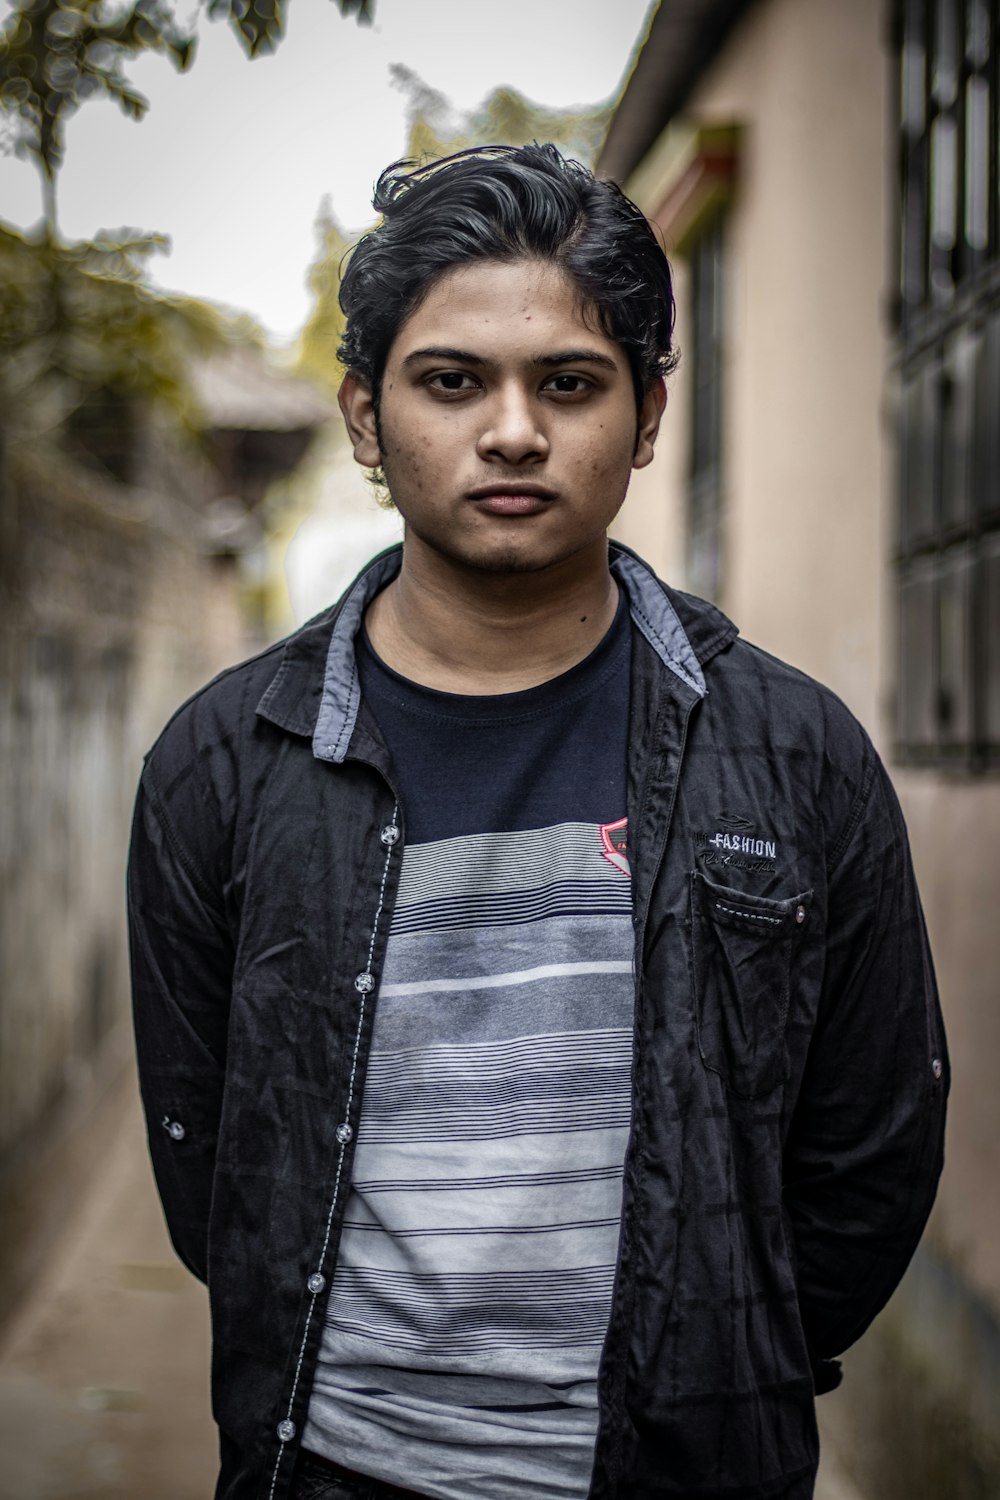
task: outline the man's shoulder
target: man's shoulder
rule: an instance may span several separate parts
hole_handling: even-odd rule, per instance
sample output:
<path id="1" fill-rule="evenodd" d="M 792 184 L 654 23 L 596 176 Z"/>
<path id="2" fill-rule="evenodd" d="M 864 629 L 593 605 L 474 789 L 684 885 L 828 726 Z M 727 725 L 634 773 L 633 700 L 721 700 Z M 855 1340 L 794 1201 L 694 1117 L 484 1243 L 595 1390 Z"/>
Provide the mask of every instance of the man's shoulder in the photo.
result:
<path id="1" fill-rule="evenodd" d="M 814 743 L 852 758 L 859 756 L 866 760 L 872 752 L 869 734 L 855 714 L 833 689 L 804 670 L 740 636 L 720 654 L 709 682 L 734 701 L 731 707 L 745 725 L 759 724 L 791 746 L 799 743 L 804 747 Z"/>
<path id="2" fill-rule="evenodd" d="M 855 785 L 867 783 L 880 763 L 867 729 L 835 691 L 809 673 L 745 638 L 737 626 L 715 604 L 657 580 L 700 662 L 705 679 L 705 717 L 711 726 L 711 740 L 731 752 L 755 748 L 796 762 L 808 777 L 829 771 Z"/>
<path id="3" fill-rule="evenodd" d="M 685 647 L 696 659 L 703 678 L 708 717 L 727 743 L 766 741 L 792 751 L 814 751 L 838 762 L 849 772 L 869 765 L 876 756 L 866 730 L 836 692 L 803 670 L 742 637 L 739 628 L 716 604 L 665 583 L 643 558 L 622 543 L 612 543 L 612 553 L 631 580 L 645 578 L 644 593 L 646 603 L 662 595 L 685 636 Z"/>
<path id="4" fill-rule="evenodd" d="M 838 695 L 821 681 L 742 637 L 722 651 L 707 674 L 707 746 L 724 745 L 726 754 L 739 758 L 751 778 L 759 774 L 770 789 L 781 788 L 803 822 L 823 827 L 822 842 L 834 864 L 870 808 L 894 803 L 886 770 L 865 727 Z"/>

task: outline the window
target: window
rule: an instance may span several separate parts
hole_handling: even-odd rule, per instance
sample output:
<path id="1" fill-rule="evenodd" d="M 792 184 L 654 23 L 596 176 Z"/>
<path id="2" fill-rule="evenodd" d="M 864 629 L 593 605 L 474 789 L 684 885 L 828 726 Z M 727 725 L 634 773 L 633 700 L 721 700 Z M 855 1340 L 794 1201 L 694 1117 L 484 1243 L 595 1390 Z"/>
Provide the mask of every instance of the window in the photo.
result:
<path id="1" fill-rule="evenodd" d="M 902 761 L 971 770 L 1000 765 L 1000 237 L 998 79 L 1000 0 L 897 0 L 900 207 L 896 384 L 899 418 L 899 482 L 896 543 L 899 657 L 896 702 L 896 748 Z"/>
<path id="2" fill-rule="evenodd" d="M 717 214 L 690 245 L 692 398 L 691 462 L 687 511 L 687 583 L 691 590 L 702 597 L 718 600 L 722 575 L 722 493 L 721 470 L 722 438 L 723 266 L 724 218 Z"/>
<path id="3" fill-rule="evenodd" d="M 687 492 L 686 539 L 686 585 L 708 599 L 719 599 L 723 568 L 723 484 L 722 463 L 724 279 L 727 212 L 736 192 L 742 133 L 740 125 L 732 121 L 693 122 L 679 118 L 667 127 L 652 154 L 652 165 L 642 169 L 656 186 L 650 218 L 660 229 L 668 254 L 684 257 L 690 268 L 690 322 L 685 363 L 692 373 L 691 452 Z M 647 183 L 628 184 L 641 204 L 647 193 Z"/>

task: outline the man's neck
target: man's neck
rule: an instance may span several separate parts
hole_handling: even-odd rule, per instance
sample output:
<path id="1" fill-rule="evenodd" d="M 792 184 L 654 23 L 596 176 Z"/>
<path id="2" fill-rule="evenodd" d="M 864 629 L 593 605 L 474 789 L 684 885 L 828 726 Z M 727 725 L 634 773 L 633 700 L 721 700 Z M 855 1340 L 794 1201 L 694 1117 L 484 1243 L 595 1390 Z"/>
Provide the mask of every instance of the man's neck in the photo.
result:
<path id="1" fill-rule="evenodd" d="M 617 609 L 618 589 L 608 570 L 606 548 L 594 561 L 570 559 L 568 563 L 536 573 L 493 574 L 445 566 L 424 567 L 420 558 L 410 562 L 406 546 L 399 576 L 375 598 L 364 620 L 373 649 L 390 668 L 413 681 L 438 690 L 469 695 L 486 695 L 525 690 L 565 672 L 589 655 L 610 627 Z"/>

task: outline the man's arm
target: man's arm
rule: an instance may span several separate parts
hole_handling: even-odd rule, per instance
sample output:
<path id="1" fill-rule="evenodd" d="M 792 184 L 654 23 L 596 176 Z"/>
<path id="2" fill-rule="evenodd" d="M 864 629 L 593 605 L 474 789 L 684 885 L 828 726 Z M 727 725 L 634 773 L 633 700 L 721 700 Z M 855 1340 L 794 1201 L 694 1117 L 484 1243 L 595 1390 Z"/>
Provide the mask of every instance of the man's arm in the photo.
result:
<path id="1" fill-rule="evenodd" d="M 795 1244 L 802 1318 L 821 1390 L 840 1377 L 820 1364 L 852 1345 L 887 1301 L 914 1251 L 932 1205 L 943 1160 L 944 1113 L 948 1082 L 947 1054 L 933 971 L 902 815 L 884 769 L 871 751 L 870 788 L 849 838 L 830 875 L 827 952 L 823 999 L 785 1155 L 785 1202 Z"/>
<path id="2" fill-rule="evenodd" d="M 128 876 L 129 923 L 134 1015 L 140 1082 L 154 1170 L 170 1234 L 178 1255 L 199 1280 L 207 1277 L 207 1232 L 224 1078 L 226 1040 L 233 967 L 233 946 L 224 914 L 177 830 L 167 818 L 148 767 L 140 784 L 134 817 Z"/>

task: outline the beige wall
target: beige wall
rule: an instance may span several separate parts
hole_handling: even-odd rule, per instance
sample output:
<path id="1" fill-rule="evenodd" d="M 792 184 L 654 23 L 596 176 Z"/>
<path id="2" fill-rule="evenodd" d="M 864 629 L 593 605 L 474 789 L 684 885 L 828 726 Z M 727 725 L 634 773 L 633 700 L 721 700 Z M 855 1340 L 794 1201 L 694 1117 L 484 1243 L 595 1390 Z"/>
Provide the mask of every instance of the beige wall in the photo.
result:
<path id="1" fill-rule="evenodd" d="M 931 1228 L 932 1239 L 1000 1313 L 1000 1088 L 1000 885 L 997 849 L 1000 844 L 1000 782 L 963 778 L 946 778 L 922 772 L 895 770 L 894 779 L 906 814 L 946 1017 L 953 1075 L 949 1112 L 946 1166 Z"/>
<path id="2" fill-rule="evenodd" d="M 685 535 L 684 498 L 689 449 L 690 395 L 684 366 L 670 382 L 667 403 L 650 467 L 633 473 L 626 502 L 611 530 L 612 536 L 639 551 L 665 580 L 678 587 L 685 587 L 684 560 Z M 672 262 L 677 310 L 676 339 L 682 352 L 686 346 L 688 322 L 688 271 L 682 260 Z"/>
<path id="3" fill-rule="evenodd" d="M 830 683 L 870 727 L 876 727 L 878 702 L 879 574 L 884 553 L 879 414 L 885 351 L 882 312 L 886 238 L 886 66 L 879 33 L 879 6 L 869 0 L 776 0 L 753 9 L 695 93 L 687 113 L 696 121 L 739 122 L 745 127 L 740 184 L 729 222 L 725 376 L 726 570 L 722 603 L 746 636 Z M 648 553 L 673 582 L 683 583 L 681 528 L 688 428 L 683 362 L 672 392 L 657 466 L 634 488 L 616 532 Z M 679 343 L 685 343 L 683 264 L 678 263 Z"/>
<path id="4" fill-rule="evenodd" d="M 725 384 L 726 572 L 722 604 L 748 637 L 830 684 L 865 723 L 888 759 L 894 641 L 891 551 L 893 446 L 886 410 L 886 374 L 891 352 L 885 312 L 892 265 L 893 166 L 883 4 L 869 0 L 760 0 L 729 40 L 689 102 L 686 118 L 743 124 L 742 176 L 730 213 Z M 897 770 L 894 777 L 907 815 L 947 1019 L 954 1067 L 946 1171 L 929 1238 L 973 1292 L 1000 1310 L 1000 1093 L 996 1081 L 1000 1052 L 1000 780 Z M 689 417 L 686 366 L 674 379 L 655 465 L 637 477 L 615 533 L 650 557 L 670 581 L 684 585 L 683 524 Z M 686 343 L 686 272 L 678 260 L 679 342 Z M 647 210 L 660 200 L 646 160 L 640 176 Z"/>

